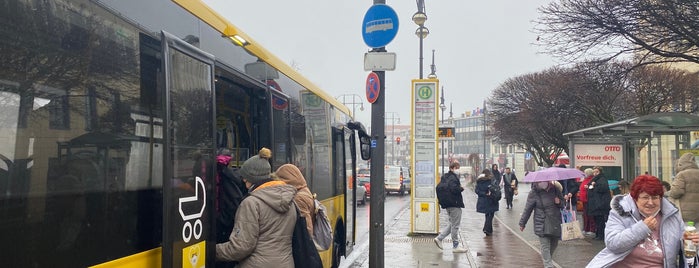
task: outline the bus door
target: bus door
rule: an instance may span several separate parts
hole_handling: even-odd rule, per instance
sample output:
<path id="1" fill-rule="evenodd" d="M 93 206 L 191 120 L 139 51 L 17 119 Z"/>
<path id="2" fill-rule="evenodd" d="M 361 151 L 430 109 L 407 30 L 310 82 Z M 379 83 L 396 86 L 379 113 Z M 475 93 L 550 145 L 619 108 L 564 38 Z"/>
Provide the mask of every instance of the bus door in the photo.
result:
<path id="1" fill-rule="evenodd" d="M 354 195 L 347 195 L 349 187 L 348 178 L 347 171 L 351 172 L 351 161 L 349 161 L 350 166 L 350 170 L 348 170 L 346 158 L 346 144 L 348 132 L 343 131 L 343 129 L 332 127 L 332 140 L 333 144 L 332 149 L 332 182 L 334 188 L 333 195 L 339 196 L 344 195 L 344 206 L 345 218 L 337 222 L 335 228 L 332 267 L 336 267 L 334 264 L 339 264 L 340 256 L 346 256 L 348 245 L 351 249 L 353 235 L 352 233 L 354 228 L 349 224 L 353 224 L 354 216 L 346 214 L 353 211 L 351 209 L 354 204 Z"/>
<path id="2" fill-rule="evenodd" d="M 210 235 L 209 211 L 213 207 L 211 190 L 214 179 L 213 171 L 214 147 L 214 120 L 213 75 L 214 57 L 194 47 L 175 36 L 163 31 L 161 34 L 164 77 L 165 129 L 165 146 L 163 192 L 163 228 L 162 267 L 195 267 L 212 266 L 215 259 L 214 243 L 207 243 L 207 239 Z"/>
<path id="3" fill-rule="evenodd" d="M 345 151 L 344 160 L 344 171 L 346 175 L 345 179 L 349 187 L 346 187 L 345 197 L 346 195 L 346 230 L 346 254 L 350 254 L 356 242 L 356 208 L 357 200 L 362 198 L 357 196 L 356 188 L 357 186 L 356 172 L 357 168 L 356 159 L 356 148 L 355 135 L 354 131 L 348 128 L 345 128 L 344 135 L 344 153 Z"/>

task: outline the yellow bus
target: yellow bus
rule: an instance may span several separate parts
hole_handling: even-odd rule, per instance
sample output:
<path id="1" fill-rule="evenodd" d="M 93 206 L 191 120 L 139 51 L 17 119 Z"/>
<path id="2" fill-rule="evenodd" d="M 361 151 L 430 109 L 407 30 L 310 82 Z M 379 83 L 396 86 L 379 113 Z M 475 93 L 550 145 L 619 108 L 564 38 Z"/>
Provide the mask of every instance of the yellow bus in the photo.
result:
<path id="1" fill-rule="evenodd" d="M 51 1 L 2 0 L 0 11 L 0 133 L 0 257 L 5 267 L 215 267 L 216 199 L 215 152 L 224 147 L 233 152 L 233 163 L 237 166 L 264 146 L 274 151 L 271 163 L 274 169 L 285 163 L 293 163 L 303 171 L 311 189 L 327 208 L 334 231 L 334 247 L 321 253 L 326 267 L 336 267 L 342 255 L 349 254 L 354 244 L 354 192 L 347 180 L 356 177 L 357 136 L 363 141 L 362 148 L 368 149 L 366 133 L 361 124 L 351 121 L 349 109 L 316 86 L 217 13 L 197 0 L 99 0 L 55 0 Z"/>

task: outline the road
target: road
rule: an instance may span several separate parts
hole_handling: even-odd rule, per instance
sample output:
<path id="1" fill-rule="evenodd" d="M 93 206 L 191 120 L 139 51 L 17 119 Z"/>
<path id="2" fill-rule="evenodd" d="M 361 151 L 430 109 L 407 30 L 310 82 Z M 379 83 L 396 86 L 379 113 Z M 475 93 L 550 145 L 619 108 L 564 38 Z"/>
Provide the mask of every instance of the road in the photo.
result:
<path id="1" fill-rule="evenodd" d="M 369 227 L 370 223 L 369 218 L 371 206 L 369 201 L 366 205 L 358 205 L 356 212 L 356 220 L 357 224 L 356 229 L 356 246 L 368 241 L 369 240 Z M 386 197 L 384 208 L 385 223 L 392 221 L 396 217 L 398 213 L 409 205 L 410 195 L 399 195 L 391 194 Z"/>

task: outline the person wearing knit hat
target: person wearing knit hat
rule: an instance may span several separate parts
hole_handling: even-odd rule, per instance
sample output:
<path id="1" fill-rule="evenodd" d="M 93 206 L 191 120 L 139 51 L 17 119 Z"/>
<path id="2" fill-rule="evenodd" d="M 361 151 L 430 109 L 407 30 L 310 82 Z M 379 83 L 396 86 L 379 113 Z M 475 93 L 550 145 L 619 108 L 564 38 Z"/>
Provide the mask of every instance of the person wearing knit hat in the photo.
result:
<path id="1" fill-rule="evenodd" d="M 309 234 L 313 234 L 313 219 L 315 219 L 315 213 L 314 198 L 307 186 L 306 180 L 300 170 L 294 164 L 285 164 L 278 168 L 275 174 L 280 180 L 295 187 L 297 191 L 294 201 L 298 207 L 301 214 L 306 219 L 307 227 Z"/>
<path id="2" fill-rule="evenodd" d="M 292 253 L 292 243 L 291 239 L 298 216 L 293 201 L 297 191 L 295 187 L 282 181 L 273 179 L 271 175 L 271 167 L 268 160 L 271 156 L 271 151 L 264 147 L 259 154 L 245 161 L 240 170 L 241 176 L 249 189 L 249 194 L 241 203 L 235 216 L 234 226 L 228 241 L 216 245 L 216 259 L 220 261 L 239 261 L 238 267 L 245 268 L 249 267 L 262 268 L 279 268 L 294 267 L 294 261 Z"/>
<path id="3" fill-rule="evenodd" d="M 240 173 L 246 184 L 248 188 L 254 187 L 263 183 L 271 180 L 271 166 L 269 160 L 271 157 L 271 150 L 263 147 L 259 152 L 259 154 L 254 156 L 250 158 L 244 162 L 240 169 Z"/>

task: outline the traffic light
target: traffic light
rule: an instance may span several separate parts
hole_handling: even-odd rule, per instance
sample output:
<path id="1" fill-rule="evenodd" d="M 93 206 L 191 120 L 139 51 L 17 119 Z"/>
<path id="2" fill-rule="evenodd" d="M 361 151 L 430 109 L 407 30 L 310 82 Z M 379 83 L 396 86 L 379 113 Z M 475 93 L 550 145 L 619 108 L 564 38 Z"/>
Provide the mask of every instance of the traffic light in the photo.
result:
<path id="1" fill-rule="evenodd" d="M 396 142 L 399 146 L 400 142 L 400 137 L 396 137 Z"/>

